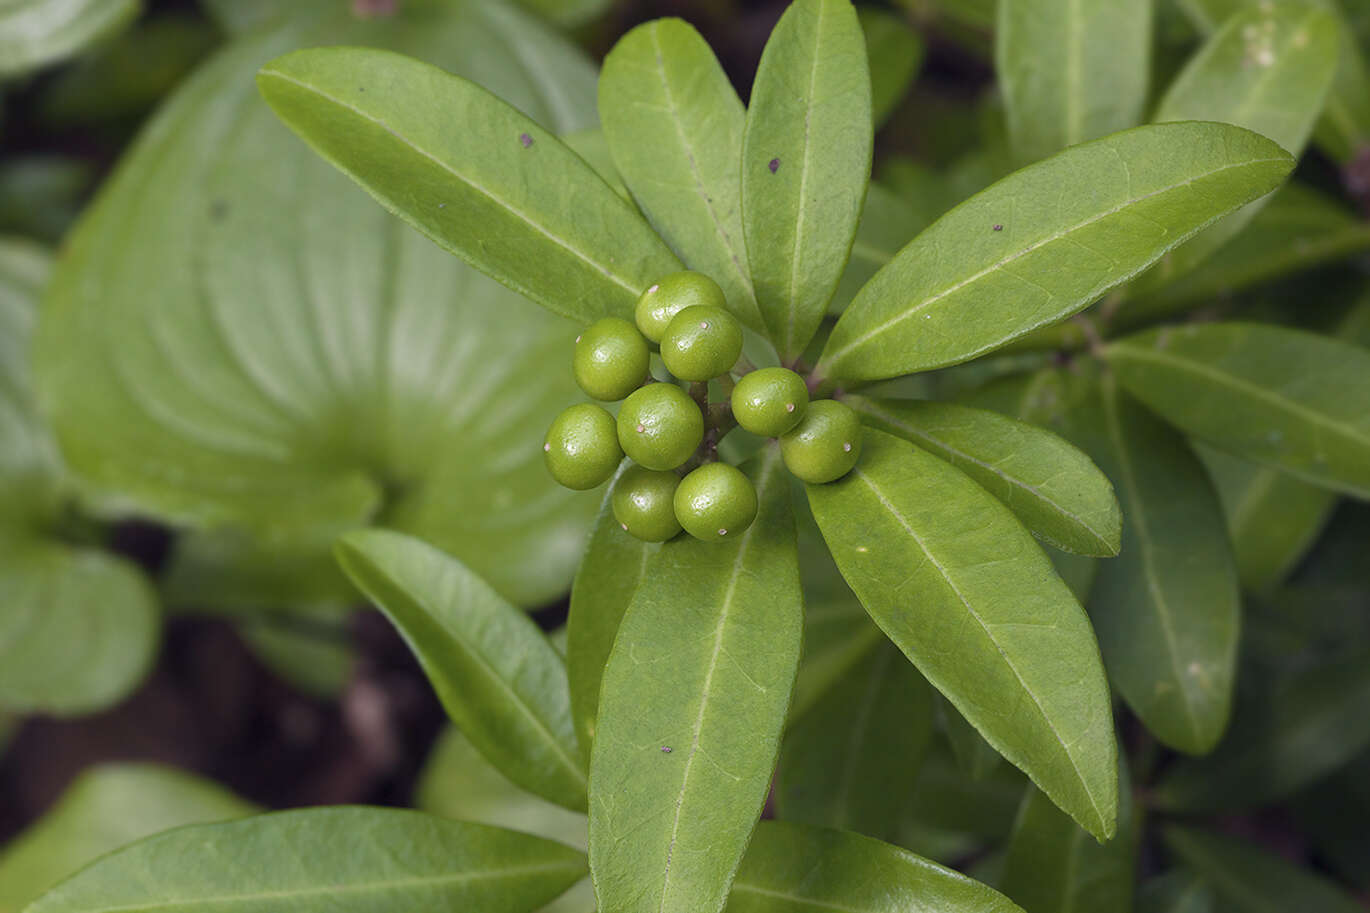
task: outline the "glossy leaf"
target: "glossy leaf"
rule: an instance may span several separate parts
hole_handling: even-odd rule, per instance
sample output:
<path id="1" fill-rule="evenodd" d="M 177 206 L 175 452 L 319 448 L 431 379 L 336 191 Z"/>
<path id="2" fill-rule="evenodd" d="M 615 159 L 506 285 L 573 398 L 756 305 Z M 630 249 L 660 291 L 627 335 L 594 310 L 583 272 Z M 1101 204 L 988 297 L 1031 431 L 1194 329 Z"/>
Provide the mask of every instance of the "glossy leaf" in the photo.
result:
<path id="1" fill-rule="evenodd" d="M 705 40 L 689 25 L 680 19 L 660 19 L 638 26 L 621 38 L 605 59 L 599 83 L 599 110 L 604 132 L 620 174 L 651 223 L 689 267 L 710 274 L 725 290 L 730 308 L 753 329 L 762 329 L 749 267 L 742 223 L 741 168 L 745 118 L 744 107 Z"/>
<path id="2" fill-rule="evenodd" d="M 1221 904 L 1220 909 L 1234 913 L 1274 913 L 1278 911 L 1305 910 L 1321 913 L 1363 913 L 1363 907 L 1353 898 L 1328 881 L 1278 856 L 1231 839 L 1210 834 L 1194 829 L 1171 826 L 1163 832 L 1166 846 L 1185 863 L 1196 871 L 1211 885 Z"/>
<path id="3" fill-rule="evenodd" d="M 1028 913 L 1055 913 L 1091 910 L 1130 913 L 1133 907 L 1136 837 L 1130 784 L 1125 766 L 1120 769 L 1120 797 L 1118 835 L 1102 845 L 1052 804 L 1039 790 L 1029 789 L 1016 819 L 999 887 Z"/>
<path id="4" fill-rule="evenodd" d="M 1370 745 L 1370 720 L 1363 711 L 1370 699 L 1370 654 L 1360 651 L 1334 661 L 1322 662 L 1297 673 L 1277 687 L 1271 696 L 1242 708 L 1232 732 L 1212 756 L 1201 760 L 1185 760 L 1170 768 L 1152 793 L 1159 808 L 1189 812 L 1207 812 L 1257 807 L 1285 797 L 1343 766 Z"/>
<path id="5" fill-rule="evenodd" d="M 950 462 L 1003 502 L 1034 535 L 1062 549 L 1084 555 L 1111 556 L 1118 554 L 1122 520 L 1112 484 L 1082 451 L 1046 430 L 987 411 L 948 403 L 850 397 L 847 402 L 860 413 L 866 424 L 910 441 Z"/>
<path id="6" fill-rule="evenodd" d="M 1217 323 L 1151 331 L 1126 338 L 1110 346 L 1107 357 L 1122 384 L 1143 402 L 1184 431 L 1225 450 L 1279 468 L 1310 483 L 1370 498 L 1370 350 L 1308 332 L 1257 324 Z"/>
<path id="7" fill-rule="evenodd" d="M 586 776 L 574 732 L 564 662 L 527 615 L 507 602 L 461 563 L 418 540 L 385 530 L 353 532 L 340 541 L 337 551 L 340 564 L 354 582 L 391 619 L 418 658 L 453 721 L 506 776 L 528 790 L 570 808 L 585 809 Z"/>
<path id="8" fill-rule="evenodd" d="M 105 38 L 131 23 L 142 11 L 142 0 L 9 0 L 0 9 L 0 77 L 14 77 L 69 56 Z"/>
<path id="9" fill-rule="evenodd" d="M 595 501 L 558 488 L 545 471 L 539 445 L 551 419 L 579 395 L 568 367 L 574 329 L 474 271 L 389 215 L 284 128 L 257 95 L 251 78 L 263 63 L 302 44 L 379 44 L 421 56 L 482 83 L 551 128 L 570 131 L 593 122 L 591 65 L 537 20 L 505 4 L 403 5 L 393 18 L 358 21 L 345 5 L 331 4 L 235 41 L 183 85 L 142 134 L 69 241 L 38 331 L 35 361 L 38 388 L 72 469 L 94 501 L 122 515 L 132 511 L 182 527 L 250 526 L 255 534 L 327 539 L 376 517 L 452 552 L 519 605 L 541 605 L 563 593 L 583 549 Z"/>
<path id="10" fill-rule="evenodd" d="M 753 465 L 761 506 L 756 522 L 734 542 L 710 543 L 684 538 L 663 545 L 626 612 L 604 675 L 591 767 L 590 858 L 600 910 L 705 913 L 720 911 L 769 789 L 800 651 L 802 604 L 789 479 L 773 446 Z"/>
<path id="11" fill-rule="evenodd" d="M 1107 688 L 1095 638 L 1083 612 L 1029 534 L 1000 502 L 952 466 L 902 440 L 867 428 L 862 463 L 838 482 L 808 487 L 810 503 L 837 564 L 878 625 L 997 750 L 1026 772 L 1050 797 L 1101 839 L 1113 834 L 1117 809 L 1116 758 Z"/>
<path id="12" fill-rule="evenodd" d="M 1152 878 L 1143 883 L 1139 891 L 1136 905 L 1138 913 L 1213 913 L 1213 892 L 1201 878 L 1185 870 L 1175 870 L 1169 873 Z"/>
<path id="13" fill-rule="evenodd" d="M 918 73 L 925 55 L 925 47 L 920 35 L 903 19 L 878 8 L 862 7 L 858 11 L 870 65 L 872 121 L 876 130 L 888 120 L 908 92 Z"/>
<path id="14" fill-rule="evenodd" d="M 255 807 L 214 783 L 170 768 L 138 764 L 113 764 L 91 768 L 74 781 L 38 822 L 14 839 L 0 854 L 0 913 L 17 913 L 42 893 L 97 858 L 144 837 L 177 827 L 240 817 L 254 813 Z"/>
<path id="15" fill-rule="evenodd" d="M 744 235 L 757 304 L 769 336 L 786 364 L 798 359 L 817 330 L 849 258 L 869 180 L 872 150 L 871 80 L 861 26 L 850 0 L 798 0 L 785 11 L 765 47 L 751 94 L 742 149 L 741 190 Z"/>
<path id="16" fill-rule="evenodd" d="M 891 643 L 885 642 L 831 687 L 789 730 L 782 745 L 775 790 L 776 815 L 785 820 L 859 833 L 884 840 L 894 840 L 911 798 L 917 770 L 932 735 L 933 713 L 932 690 Z"/>
<path id="17" fill-rule="evenodd" d="M 1138 125 L 1148 93 L 1153 9 L 1152 0 L 1119 3 L 1114 0 L 1016 0 L 999 4 L 995 36 L 995 66 L 1004 101 L 1010 137 L 1019 162 L 1031 163 L 1066 148 Z"/>
<path id="18" fill-rule="evenodd" d="M 726 908 L 728 913 L 808 913 L 815 910 L 845 911 L 849 913 L 903 913 L 915 910 L 934 910 L 950 913 L 1021 913 L 1018 907 L 1001 894 L 950 869 L 942 867 L 889 844 L 860 835 L 781 822 L 763 821 L 758 827 Z"/>
<path id="19" fill-rule="evenodd" d="M 336 807 L 276 813 L 227 823 L 191 826 L 155 836 L 107 856 L 39 899 L 25 913 L 102 913 L 153 908 L 164 913 L 228 908 L 249 913 L 281 910 L 283 904 L 300 913 L 417 909 L 451 911 L 479 910 L 485 913 L 529 913 L 564 890 L 585 874 L 584 856 L 578 851 L 541 838 L 488 826 L 446 821 L 417 812 L 394 809 Z"/>
<path id="20" fill-rule="evenodd" d="M 1226 213 L 1275 189 L 1292 167 L 1292 159 L 1271 141 L 1228 124 L 1186 123 L 1142 127 L 1070 149 L 1013 174 L 957 207 L 912 241 L 864 287 L 833 329 L 818 368 L 822 375 L 845 380 L 872 380 L 959 363 L 1073 314 L 1159 259 L 1164 253 Z M 1084 188 L 1090 193 L 1062 193 L 1064 188 Z"/>
<path id="21" fill-rule="evenodd" d="M 648 225 L 581 159 L 535 122 L 478 85 L 414 59 L 379 50 L 334 48 L 299 51 L 271 62 L 257 78 L 262 94 L 278 115 L 324 157 L 352 177 L 388 209 L 473 266 L 556 313 L 587 324 L 607 314 L 628 316 L 642 290 L 679 265 Z"/>

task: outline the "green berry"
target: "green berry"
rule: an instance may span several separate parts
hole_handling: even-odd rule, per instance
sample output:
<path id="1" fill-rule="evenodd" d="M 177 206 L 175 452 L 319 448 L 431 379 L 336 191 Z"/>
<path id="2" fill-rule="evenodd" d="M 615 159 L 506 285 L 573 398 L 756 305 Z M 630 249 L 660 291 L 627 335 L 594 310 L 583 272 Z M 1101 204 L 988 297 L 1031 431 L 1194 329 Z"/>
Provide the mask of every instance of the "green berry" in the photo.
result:
<path id="1" fill-rule="evenodd" d="M 767 437 L 779 437 L 794 428 L 804 416 L 809 400 L 807 387 L 803 379 L 795 372 L 781 367 L 769 367 L 750 372 L 739 380 L 731 396 L 732 411 L 737 423 L 745 430 Z"/>
<path id="2" fill-rule="evenodd" d="M 649 542 L 664 542 L 676 536 L 682 528 L 675 515 L 674 496 L 681 479 L 674 472 L 652 470 L 639 466 L 632 466 L 624 472 L 614 486 L 611 501 L 613 514 L 624 530 L 638 539 Z"/>
<path id="3" fill-rule="evenodd" d="M 726 297 L 718 284 L 705 274 L 691 271 L 682 271 L 667 275 L 651 286 L 640 297 L 635 308 L 635 318 L 637 326 L 645 337 L 653 343 L 659 343 L 672 319 L 685 308 L 696 306 L 726 307 Z"/>
<path id="4" fill-rule="evenodd" d="M 862 429 L 858 415 L 844 404 L 831 400 L 821 400 L 810 403 L 801 422 L 792 430 L 780 438 L 782 457 L 791 473 L 805 482 L 819 484 L 833 481 L 843 476 L 855 466 L 861 453 Z"/>
<path id="5" fill-rule="evenodd" d="M 552 423 L 543 446 L 545 462 L 553 478 L 563 486 L 576 490 L 588 490 L 600 485 L 610 477 L 622 460 L 623 452 L 619 444 L 613 416 L 603 408 L 594 404 L 582 403 L 566 409 Z"/>
<path id="6" fill-rule="evenodd" d="M 703 439 L 703 415 L 698 405 L 680 387 L 665 383 L 651 383 L 631 394 L 622 405 L 617 420 L 617 436 L 622 449 L 636 462 L 649 469 L 658 470 L 674 469 L 684 463 L 694 452 Z"/>
<path id="7" fill-rule="evenodd" d="M 645 339 L 631 323 L 620 318 L 608 317 L 598 321 L 585 330 L 577 339 L 573 359 L 573 373 L 578 384 L 590 397 L 605 401 L 616 401 L 624 398 L 643 383 L 648 373 L 650 355 Z"/>
<path id="8" fill-rule="evenodd" d="M 755 519 L 758 508 L 757 494 L 752 482 L 738 469 L 728 464 L 715 462 L 706 464 L 691 472 L 680 483 L 674 495 L 675 514 L 682 527 L 695 538 L 707 541 L 716 541 L 733 537 L 745 531 Z"/>
<path id="9" fill-rule="evenodd" d="M 684 309 L 672 319 L 660 341 L 662 358 L 668 370 L 678 378 L 689 381 L 705 381 L 728 372 L 738 360 L 742 350 L 743 339 L 740 325 L 730 313 L 721 308 L 701 306 Z"/>

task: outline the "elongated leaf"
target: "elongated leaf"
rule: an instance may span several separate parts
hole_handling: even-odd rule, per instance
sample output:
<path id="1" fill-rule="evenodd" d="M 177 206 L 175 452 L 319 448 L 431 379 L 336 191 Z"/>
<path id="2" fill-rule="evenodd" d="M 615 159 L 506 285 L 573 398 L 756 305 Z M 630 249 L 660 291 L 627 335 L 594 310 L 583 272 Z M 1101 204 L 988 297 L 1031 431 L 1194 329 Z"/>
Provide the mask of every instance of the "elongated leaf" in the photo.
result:
<path id="1" fill-rule="evenodd" d="M 1164 831 L 1165 842 L 1171 851 L 1201 875 L 1212 887 L 1222 904 L 1220 909 L 1234 913 L 1282 913 L 1294 910 L 1317 911 L 1321 913 L 1363 913 L 1363 907 L 1350 896 L 1331 883 L 1280 857 L 1233 840 L 1194 829 L 1171 826 Z"/>
<path id="2" fill-rule="evenodd" d="M 603 673 L 622 619 L 659 546 L 633 537 L 621 528 L 611 511 L 610 494 L 606 494 L 596 526 L 572 587 L 570 601 L 566 663 L 570 686 L 571 704 L 583 756 L 588 760 L 595 729 Z"/>
<path id="3" fill-rule="evenodd" d="M 869 661 L 876 648 L 885 640 L 883 633 L 873 623 L 857 599 L 848 592 L 844 597 L 816 601 L 812 590 L 805 585 L 806 602 L 802 653 L 790 709 L 791 725 L 802 718 L 828 694 L 837 683 L 852 673 L 854 669 Z M 801 545 L 801 570 L 807 570 L 808 556 Z"/>
<path id="4" fill-rule="evenodd" d="M 939 695 L 937 706 L 940 727 L 960 768 L 973 780 L 982 780 L 997 767 L 1002 757 L 959 712 L 949 701 Z"/>
<path id="5" fill-rule="evenodd" d="M 1119 552 L 1122 519 L 1112 484 L 1086 456 L 1074 446 L 1043 429 L 990 412 L 953 404 L 924 401 L 877 400 L 851 396 L 848 401 L 867 424 L 906 439 L 951 462 L 1007 505 L 1036 536 L 1060 548 L 1084 555 L 1113 556 Z"/>
<path id="6" fill-rule="evenodd" d="M 925 55 L 924 44 L 918 32 L 904 19 L 878 8 L 864 7 L 857 11 L 864 36 L 870 71 L 872 118 L 873 126 L 877 129 L 888 120 L 905 96 L 917 76 Z"/>
<path id="7" fill-rule="evenodd" d="M 137 764 L 120 764 L 95 767 L 82 774 L 62 795 L 42 819 L 12 841 L 0 855 L 0 912 L 17 913 L 42 893 L 95 859 L 141 838 L 175 827 L 241 817 L 255 812 L 255 807 L 213 783 L 169 768 Z"/>
<path id="8" fill-rule="evenodd" d="M 1213 913 L 1213 892 L 1201 878 L 1186 870 L 1176 870 L 1166 874 L 1150 879 L 1141 886 L 1137 900 L 1137 913 Z"/>
<path id="9" fill-rule="evenodd" d="M 1028 913 L 1058 913 L 1091 910 L 1130 913 L 1133 907 L 1136 836 L 1130 783 L 1125 765 L 1120 768 L 1120 797 L 1118 834 L 1111 842 L 1100 844 L 1034 788 L 1028 791 L 1015 823 L 999 887 Z"/>
<path id="10" fill-rule="evenodd" d="M 386 522 L 449 550 L 519 605 L 542 605 L 564 593 L 583 549 L 595 502 L 557 487 L 546 472 L 539 446 L 551 419 L 578 395 L 567 361 L 576 329 L 468 267 L 386 212 L 284 128 L 258 96 L 252 78 L 262 64 L 296 47 L 326 44 L 382 45 L 422 57 L 487 86 L 548 127 L 567 132 L 593 123 L 593 67 L 538 19 L 501 3 L 401 4 L 394 17 L 357 20 L 347 3 L 313 5 L 235 41 L 186 82 L 136 143 L 66 246 L 36 335 L 36 383 L 71 468 L 96 503 L 189 527 L 242 526 L 325 541 L 382 513 Z"/>
<path id="11" fill-rule="evenodd" d="M 1010 900 L 986 886 L 887 843 L 855 834 L 766 820 L 759 825 L 728 902 L 727 913 L 808 913 L 815 910 L 846 911 L 850 913 L 903 913 L 915 910 L 935 910 L 947 913 L 1022 913 Z"/>
<path id="12" fill-rule="evenodd" d="M 599 83 L 599 114 L 617 168 L 650 221 L 686 264 L 713 277 L 725 291 L 730 308 L 753 329 L 762 330 L 745 247 L 741 206 L 741 161 L 745 123 L 745 109 L 706 42 L 689 24 L 677 19 L 660 19 L 637 27 L 624 36 L 606 57 Z"/>
<path id="13" fill-rule="evenodd" d="M 1116 483 L 1126 521 L 1120 557 L 1100 564 L 1088 604 L 1112 682 L 1157 739 L 1183 752 L 1206 753 L 1220 740 L 1230 716 L 1240 624 L 1240 604 L 1236 575 L 1219 501 L 1199 462 L 1180 435 L 1141 408 L 1106 375 L 1074 379 L 1055 397 L 1063 414 L 1064 430 Z"/>
<path id="14" fill-rule="evenodd" d="M 866 285 L 832 331 L 818 369 L 823 375 L 848 380 L 869 380 L 954 364 L 968 359 L 1077 312 L 1222 215 L 1273 190 L 1292 167 L 1292 159 L 1274 143 L 1240 128 L 1204 122 L 1142 127 L 1076 147 L 1013 174 L 957 207 L 910 243 Z"/>
<path id="15" fill-rule="evenodd" d="M 850 0 L 800 0 L 790 6 L 777 24 L 763 53 L 748 108 L 742 155 L 741 187 L 743 222 L 750 272 L 763 322 L 784 363 L 799 358 L 818 328 L 847 263 L 863 206 L 872 161 L 871 79 L 861 26 Z"/>
<path id="16" fill-rule="evenodd" d="M 878 625 L 997 750 L 1025 772 L 1057 803 L 1100 839 L 1113 835 L 1117 810 L 1116 755 L 1106 683 L 1094 636 L 1083 612 L 1029 534 L 1001 503 L 952 466 L 892 436 L 867 428 L 862 463 L 841 481 L 809 487 L 809 501 L 837 564 Z"/>
<path id="17" fill-rule="evenodd" d="M 569 887 L 586 873 L 581 852 L 534 836 L 481 825 L 453 822 L 406 810 L 338 807 L 278 813 L 225 823 L 193 826 L 152 837 L 101 859 L 30 906 L 27 913 L 96 913 L 153 909 L 167 913 L 229 909 L 250 913 L 282 910 L 283 905 L 301 913 L 414 909 L 492 913 L 528 913 Z"/>
<path id="18" fill-rule="evenodd" d="M 1126 338 L 1108 347 L 1108 360 L 1128 390 L 1179 428 L 1222 449 L 1274 466 L 1314 484 L 1370 498 L 1370 351 L 1352 344 L 1301 331 L 1257 324 L 1218 323 L 1147 332 Z"/>
<path id="19" fill-rule="evenodd" d="M 918 773 L 913 802 L 898 843 L 926 856 L 922 847 L 934 843 L 953 850 L 952 856 L 960 857 L 991 845 L 1001 845 L 1007 841 L 1016 813 L 1029 786 L 1022 774 L 1009 764 L 999 764 L 980 779 L 974 779 L 944 747 L 934 744 L 925 757 Z"/>
<path id="20" fill-rule="evenodd" d="M 1275 691 L 1272 697 L 1244 707 L 1230 736 L 1211 757 L 1200 760 L 1186 759 L 1171 768 L 1152 794 L 1160 808 L 1190 812 L 1252 808 L 1283 798 L 1346 764 L 1370 744 L 1370 720 L 1364 710 L 1370 700 L 1370 654 L 1361 651 L 1333 662 L 1324 662 L 1297 673 Z"/>
<path id="21" fill-rule="evenodd" d="M 1014 152 L 1021 163 L 1031 163 L 1074 145 L 1138 125 L 1148 93 L 1153 9 L 1151 0 L 1118 3 L 1113 0 L 1015 0 L 999 4 L 995 37 L 995 63 Z"/>
<path id="22" fill-rule="evenodd" d="M 13 77 L 69 56 L 119 30 L 136 19 L 142 9 L 142 0 L 9 0 L 0 9 L 0 77 Z"/>
<path id="23" fill-rule="evenodd" d="M 655 557 L 624 618 L 605 672 L 591 766 L 590 854 L 599 910 L 712 913 L 721 910 L 768 791 L 800 652 L 802 605 L 789 482 L 774 446 L 761 454 L 753 474 L 762 506 L 756 522 L 734 542 L 708 543 L 686 538 L 665 544 Z"/>
<path id="24" fill-rule="evenodd" d="M 779 818 L 806 824 L 856 832 L 883 840 L 895 840 L 911 799 L 917 771 L 932 735 L 933 709 L 931 689 L 891 643 L 885 642 L 840 680 L 788 731 L 782 746 L 775 790 L 775 802 Z"/>
<path id="25" fill-rule="evenodd" d="M 557 652 L 528 617 L 497 594 L 458 561 L 416 539 L 381 529 L 353 532 L 340 541 L 337 551 L 340 564 L 356 585 L 388 615 L 414 651 L 453 721 L 506 776 L 526 789 L 569 808 L 585 809 L 586 775 L 576 741 L 564 664 Z"/>
<path id="26" fill-rule="evenodd" d="M 678 263 L 647 224 L 585 162 L 539 125 L 476 84 L 413 59 L 379 50 L 334 48 L 294 52 L 267 65 L 258 78 L 259 89 L 278 115 L 326 158 L 358 182 L 390 210 L 475 267 L 554 312 L 587 323 L 607 314 L 628 315 L 641 292 L 661 275 L 678 268 Z"/>
<path id="27" fill-rule="evenodd" d="M 839 313 L 845 309 L 868 280 L 896 255 L 898 251 L 942 212 L 934 203 L 912 203 L 904 197 L 873 181 L 868 187 L 863 212 L 851 250 L 851 255 L 830 307 L 830 312 Z"/>

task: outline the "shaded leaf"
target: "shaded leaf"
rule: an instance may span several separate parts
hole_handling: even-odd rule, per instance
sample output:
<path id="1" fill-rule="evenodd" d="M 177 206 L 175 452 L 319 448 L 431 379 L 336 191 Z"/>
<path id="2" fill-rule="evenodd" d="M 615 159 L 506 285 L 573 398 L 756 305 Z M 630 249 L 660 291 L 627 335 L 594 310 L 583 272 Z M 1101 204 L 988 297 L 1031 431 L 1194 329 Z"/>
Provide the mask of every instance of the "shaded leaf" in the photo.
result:
<path id="1" fill-rule="evenodd" d="M 1015 173 L 957 207 L 917 237 L 868 282 L 834 328 L 817 369 L 824 377 L 868 381 L 953 364 L 994 349 L 1035 329 L 1070 316 L 1159 259 L 1167 251 L 1224 214 L 1274 189 L 1290 170 L 1293 160 L 1274 143 L 1236 127 L 1203 122 L 1146 126 L 1075 147 Z M 1089 188 L 1089 193 L 1063 193 L 1064 188 Z"/>
<path id="2" fill-rule="evenodd" d="M 1002 504 L 955 468 L 901 440 L 867 428 L 862 462 L 847 476 L 833 484 L 808 486 L 810 503 L 837 564 L 878 625 L 999 752 L 1026 772 L 1049 796 L 1100 838 L 1113 834 L 1116 811 L 1116 755 L 1106 683 L 1094 636 L 1082 611 L 1029 534 Z"/>
<path id="3" fill-rule="evenodd" d="M 605 671 L 591 765 L 590 855 L 599 906 L 602 910 L 705 913 L 721 910 L 768 791 L 800 652 L 802 605 L 789 482 L 775 447 L 769 447 L 753 467 L 762 509 L 753 525 L 735 541 L 709 544 L 685 537 L 661 546 L 627 611 Z"/>
<path id="4" fill-rule="evenodd" d="M 952 703 L 939 695 L 937 702 L 938 718 L 944 735 L 960 768 L 973 780 L 982 780 L 998 767 L 1002 757 L 959 712 Z"/>
<path id="5" fill-rule="evenodd" d="M 978 780 L 972 778 L 946 749 L 936 744 L 925 755 L 917 776 L 912 804 L 897 842 L 921 854 L 927 855 L 923 847 L 934 849 L 933 842 L 954 850 L 947 858 L 962 858 L 989 845 L 1000 845 L 1006 841 L 1028 784 L 1018 769 L 1006 764 L 997 765 Z"/>
<path id="6" fill-rule="evenodd" d="M 920 35 L 903 19 L 877 8 L 864 7 L 857 10 L 864 35 L 871 81 L 872 124 L 877 129 L 888 120 L 905 96 L 916 78 L 925 56 L 925 47 Z"/>
<path id="7" fill-rule="evenodd" d="M 1213 892 L 1202 879 L 1190 872 L 1183 870 L 1175 870 L 1167 874 L 1151 878 L 1142 884 L 1137 899 L 1137 913 L 1213 913 Z"/>
<path id="8" fill-rule="evenodd" d="M 585 809 L 586 776 L 576 741 L 564 662 L 537 627 L 522 611 L 509 604 L 458 561 L 416 539 L 382 529 L 353 532 L 338 542 L 337 555 L 344 570 L 394 623 L 419 660 L 453 721 L 503 773 L 524 788 L 569 808 Z"/>
<path id="9" fill-rule="evenodd" d="M 8 0 L 0 10 L 0 77 L 14 77 L 65 58 L 109 36 L 131 23 L 142 11 L 142 0 Z"/>
<path id="10" fill-rule="evenodd" d="M 864 207 L 847 265 L 830 306 L 830 312 L 841 313 L 874 274 L 894 257 L 900 249 L 939 215 L 941 211 L 932 204 L 912 204 L 905 198 L 875 182 L 868 186 Z"/>
<path id="11" fill-rule="evenodd" d="M 806 596 L 803 648 L 790 709 L 791 725 L 801 718 L 830 692 L 837 682 L 851 674 L 853 669 L 868 661 L 877 646 L 885 640 L 883 633 L 873 623 L 857 599 L 849 593 L 844 596 L 817 602 L 808 586 L 803 589 Z M 807 567 L 808 557 L 801 547 L 802 570 Z"/>

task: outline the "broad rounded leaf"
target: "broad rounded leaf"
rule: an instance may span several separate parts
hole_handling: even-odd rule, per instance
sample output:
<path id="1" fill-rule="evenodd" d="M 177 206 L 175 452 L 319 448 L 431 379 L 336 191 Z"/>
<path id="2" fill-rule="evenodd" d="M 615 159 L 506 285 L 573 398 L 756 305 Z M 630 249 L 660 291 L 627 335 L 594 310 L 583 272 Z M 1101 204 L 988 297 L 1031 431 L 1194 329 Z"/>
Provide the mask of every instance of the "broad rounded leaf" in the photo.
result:
<path id="1" fill-rule="evenodd" d="M 1225 450 L 1280 468 L 1307 482 L 1370 499 L 1370 352 L 1363 347 L 1302 331 L 1258 324 L 1217 323 L 1151 331 L 1126 338 L 1110 346 L 1106 357 L 1129 392 L 1184 431 Z"/>
<path id="2" fill-rule="evenodd" d="M 605 670 L 591 763 L 590 856 L 599 908 L 624 913 L 716 913 L 721 909 L 768 792 L 801 650 L 802 600 L 789 479 L 773 446 L 752 465 L 761 506 L 757 520 L 735 541 L 712 544 L 684 537 L 664 545 L 654 558 L 625 616 Z"/>
<path id="3" fill-rule="evenodd" d="M 764 820 L 757 828 L 727 906 L 727 913 L 809 913 L 818 909 L 849 913 L 903 913 L 926 910 L 941 913 L 1023 913 L 1007 898 L 983 884 L 889 844 L 857 834 Z"/>
<path id="4" fill-rule="evenodd" d="M 638 26 L 621 38 L 605 59 L 599 83 L 599 113 L 613 158 L 620 174 L 651 223 L 689 267 L 709 274 L 725 291 L 730 308 L 752 329 L 763 329 L 748 266 L 741 211 L 741 161 L 745 121 L 744 107 L 706 41 L 688 24 L 678 19 L 660 19 Z"/>
<path id="5" fill-rule="evenodd" d="M 1276 188 L 1294 162 L 1277 144 L 1237 127 L 1205 122 L 1145 126 L 1072 148 L 1011 175 L 957 207 L 917 237 L 868 282 L 834 328 L 817 369 L 823 376 L 848 380 L 873 380 L 962 362 L 1078 312 L 1219 217 Z"/>
<path id="6" fill-rule="evenodd" d="M 841 481 L 808 487 L 810 503 L 839 568 L 876 623 L 997 750 L 1026 773 L 1061 807 L 1100 839 L 1113 835 L 1117 809 L 1116 748 L 1107 686 L 1097 644 L 1085 614 L 1035 542 L 1007 508 L 956 468 L 900 439 L 867 428 L 862 463 Z"/>
<path id="7" fill-rule="evenodd" d="M 799 0 L 785 11 L 764 49 L 749 101 L 742 154 L 741 181 L 742 214 L 750 272 L 763 322 L 784 363 L 800 357 L 820 325 L 847 263 L 862 212 L 872 162 L 871 81 L 861 26 L 850 0 Z"/>
<path id="8" fill-rule="evenodd" d="M 14 77 L 69 56 L 106 37 L 132 22 L 142 11 L 142 0 L 8 0 L 0 9 L 0 77 Z"/>
<path id="9" fill-rule="evenodd" d="M 45 891 L 99 857 L 142 838 L 176 827 L 242 817 L 256 812 L 255 807 L 212 782 L 169 768 L 140 764 L 113 764 L 90 768 L 75 781 L 40 820 L 9 843 L 0 855 L 0 913 L 17 913 Z"/>
<path id="10" fill-rule="evenodd" d="M 205 65 L 155 116 L 68 242 L 37 333 L 37 383 L 72 471 L 105 504 L 189 526 L 246 525 L 276 535 L 321 540 L 375 518 L 447 548 L 520 605 L 540 605 L 563 592 L 581 552 L 594 501 L 558 488 L 546 473 L 539 446 L 548 423 L 578 395 L 568 366 L 575 329 L 466 266 L 388 214 L 285 129 L 256 94 L 252 78 L 262 64 L 302 44 L 381 44 L 421 55 L 481 81 L 546 125 L 565 131 L 592 123 L 591 66 L 535 19 L 501 4 L 459 1 L 438 9 L 404 6 L 395 17 L 358 22 L 342 4 L 239 39 Z"/>
<path id="11" fill-rule="evenodd" d="M 552 841 L 494 827 L 447 821 L 417 812 L 394 809 L 336 807 L 276 813 L 225 823 L 184 827 L 142 841 L 99 860 L 28 907 L 25 913 L 108 913 L 148 909 L 169 913 L 197 913 L 230 909 L 244 913 L 277 913 L 285 907 L 297 913 L 373 913 L 377 910 L 427 910 L 445 913 L 531 913 L 585 875 L 584 854 Z"/>
<path id="12" fill-rule="evenodd" d="M 1017 159 L 1026 164 L 1073 146 L 1139 124 L 1149 87 L 1153 9 L 1153 0 L 1014 0 L 999 3 L 995 35 L 995 67 L 1004 102 L 1009 134 Z"/>
<path id="13" fill-rule="evenodd" d="M 415 59 L 377 49 L 327 48 L 299 51 L 271 62 L 257 77 L 262 94 L 282 120 L 389 209 L 447 249 L 494 278 L 558 314 L 587 323 L 606 315 L 629 316 L 640 293 L 660 276 L 680 266 L 648 224 L 581 159 L 544 128 L 480 86 Z"/>
<path id="14" fill-rule="evenodd" d="M 1046 430 L 992 412 L 949 403 L 852 397 L 847 402 L 861 414 L 866 424 L 906 439 L 950 462 L 1007 505 L 1032 533 L 1054 546 L 1077 554 L 1109 557 L 1119 553 L 1122 519 L 1112 483 L 1079 449 Z"/>

